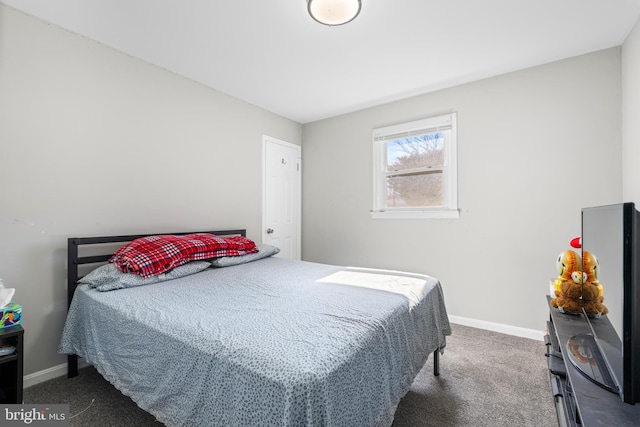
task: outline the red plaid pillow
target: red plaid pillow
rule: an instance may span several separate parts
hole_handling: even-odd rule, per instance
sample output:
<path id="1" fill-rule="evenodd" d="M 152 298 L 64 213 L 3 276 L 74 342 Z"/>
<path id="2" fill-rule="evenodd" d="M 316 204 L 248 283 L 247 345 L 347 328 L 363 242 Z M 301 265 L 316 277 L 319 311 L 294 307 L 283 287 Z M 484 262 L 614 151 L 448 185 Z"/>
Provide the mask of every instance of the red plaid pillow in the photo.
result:
<path id="1" fill-rule="evenodd" d="M 121 272 L 138 274 L 144 278 L 160 274 L 193 260 L 201 260 L 215 257 L 244 255 L 259 251 L 253 241 L 241 236 L 225 237 L 202 233 L 179 236 L 173 235 L 156 235 L 137 239 L 125 245 L 116 251 L 109 261 L 115 264 Z"/>

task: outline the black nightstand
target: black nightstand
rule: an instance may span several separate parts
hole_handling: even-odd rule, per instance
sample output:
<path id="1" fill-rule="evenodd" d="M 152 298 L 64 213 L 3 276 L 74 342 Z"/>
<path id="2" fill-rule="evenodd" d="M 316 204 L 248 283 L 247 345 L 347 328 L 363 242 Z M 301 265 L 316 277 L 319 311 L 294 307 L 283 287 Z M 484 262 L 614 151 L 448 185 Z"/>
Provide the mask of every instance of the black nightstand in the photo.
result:
<path id="1" fill-rule="evenodd" d="M 15 347 L 15 352 L 5 356 L 0 356 L 0 404 L 19 404 L 23 403 L 23 339 L 24 331 L 21 325 L 0 329 L 0 344 L 6 344 Z"/>

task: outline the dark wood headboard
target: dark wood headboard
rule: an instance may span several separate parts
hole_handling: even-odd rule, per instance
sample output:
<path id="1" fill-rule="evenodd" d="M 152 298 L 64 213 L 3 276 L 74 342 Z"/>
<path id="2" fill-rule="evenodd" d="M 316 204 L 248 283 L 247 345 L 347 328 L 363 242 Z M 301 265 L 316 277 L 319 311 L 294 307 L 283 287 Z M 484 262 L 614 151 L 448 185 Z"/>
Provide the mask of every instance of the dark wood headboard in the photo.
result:
<path id="1" fill-rule="evenodd" d="M 118 248 L 113 249 L 117 243 L 118 247 L 139 238 L 155 235 L 182 235 L 198 233 L 207 233 L 222 236 L 227 236 L 238 235 L 246 237 L 246 229 L 232 229 L 230 230 L 202 231 L 197 231 L 170 233 L 154 233 L 135 235 L 105 236 L 97 237 L 80 237 L 68 238 L 68 263 L 67 267 L 68 271 L 67 282 L 68 290 L 68 309 L 70 306 L 77 286 L 77 282 L 82 276 L 79 272 L 79 268 L 83 265 L 102 263 L 106 262 Z M 78 356 L 74 354 L 68 356 L 68 378 L 78 375 Z M 93 247 L 98 254 L 89 256 L 79 256 L 80 247 L 89 248 Z M 107 246 L 101 248 L 98 246 L 107 244 Z"/>

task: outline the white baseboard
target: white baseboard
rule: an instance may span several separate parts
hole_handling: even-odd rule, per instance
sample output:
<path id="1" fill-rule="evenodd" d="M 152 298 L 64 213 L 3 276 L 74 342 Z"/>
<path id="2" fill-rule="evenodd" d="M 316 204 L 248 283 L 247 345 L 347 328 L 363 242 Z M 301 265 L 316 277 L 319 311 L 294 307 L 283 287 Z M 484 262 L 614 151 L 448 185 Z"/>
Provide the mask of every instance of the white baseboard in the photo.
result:
<path id="1" fill-rule="evenodd" d="M 62 376 L 67 375 L 67 362 L 59 365 L 49 368 L 30 374 L 23 376 L 23 387 L 27 388 L 42 382 Z M 79 359 L 78 365 L 79 369 L 85 367 L 90 365 L 83 360 Z"/>
<path id="2" fill-rule="evenodd" d="M 451 323 L 478 328 L 520 337 L 543 341 L 545 333 L 544 331 L 531 329 L 496 323 L 481 320 L 473 319 L 458 316 L 448 315 L 449 319 Z"/>

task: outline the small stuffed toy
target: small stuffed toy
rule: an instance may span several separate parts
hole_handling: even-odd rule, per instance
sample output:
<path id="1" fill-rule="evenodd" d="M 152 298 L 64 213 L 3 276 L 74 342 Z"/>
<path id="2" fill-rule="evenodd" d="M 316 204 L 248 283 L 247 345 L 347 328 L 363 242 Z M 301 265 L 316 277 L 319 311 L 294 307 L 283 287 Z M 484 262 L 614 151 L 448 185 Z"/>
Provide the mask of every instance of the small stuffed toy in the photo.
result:
<path id="1" fill-rule="evenodd" d="M 554 282 L 554 291 L 559 292 L 563 281 L 568 281 L 572 280 L 572 273 L 575 271 L 579 271 L 581 267 L 581 262 L 580 257 L 574 250 L 567 250 L 560 253 L 557 258 L 556 265 L 559 276 Z"/>
<path id="2" fill-rule="evenodd" d="M 557 268 L 560 275 L 554 282 L 555 298 L 551 300 L 551 305 L 555 308 L 564 313 L 580 313 L 582 306 L 582 282 L 581 261 L 579 256 L 573 249 L 561 252 L 557 260 Z"/>
<path id="3" fill-rule="evenodd" d="M 603 287 L 598 280 L 599 268 L 599 263 L 595 255 L 587 251 L 583 251 L 583 258 L 582 262 L 584 279 L 583 284 L 583 307 L 587 315 L 597 317 L 608 314 L 608 309 L 603 303 L 604 299 L 603 294 Z"/>

